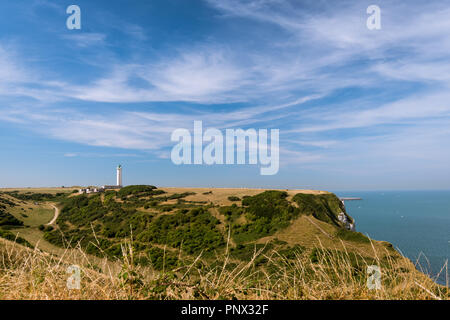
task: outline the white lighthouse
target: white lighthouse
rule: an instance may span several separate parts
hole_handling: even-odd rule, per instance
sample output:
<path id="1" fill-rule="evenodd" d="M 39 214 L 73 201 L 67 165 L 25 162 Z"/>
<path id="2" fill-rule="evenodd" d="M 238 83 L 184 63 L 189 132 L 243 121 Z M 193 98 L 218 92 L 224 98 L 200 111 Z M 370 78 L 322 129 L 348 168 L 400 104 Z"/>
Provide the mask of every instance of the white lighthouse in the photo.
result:
<path id="1" fill-rule="evenodd" d="M 122 166 L 119 164 L 117 168 L 117 186 L 120 187 L 122 186 Z"/>

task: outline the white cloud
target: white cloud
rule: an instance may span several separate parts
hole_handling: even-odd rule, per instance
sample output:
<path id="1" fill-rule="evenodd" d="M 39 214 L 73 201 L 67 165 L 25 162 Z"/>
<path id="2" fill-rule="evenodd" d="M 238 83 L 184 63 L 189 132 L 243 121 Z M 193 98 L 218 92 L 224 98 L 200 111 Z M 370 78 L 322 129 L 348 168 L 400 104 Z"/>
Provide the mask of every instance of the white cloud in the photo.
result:
<path id="1" fill-rule="evenodd" d="M 76 152 L 69 152 L 64 154 L 64 157 L 81 157 L 96 158 L 100 158 L 121 157 L 127 157 L 125 158 L 134 157 L 139 157 L 139 155 L 138 154 L 128 153 L 96 153 Z"/>
<path id="2" fill-rule="evenodd" d="M 414 123 L 419 123 L 424 119 L 438 117 L 450 117 L 450 93 L 438 92 L 436 93 L 430 93 L 426 95 L 420 95 L 406 98 L 374 108 L 357 108 L 353 107 L 346 110 L 331 110 L 314 112 L 309 116 L 318 124 L 311 124 L 289 131 L 292 132 L 316 132 L 343 129 L 348 129 L 368 127 L 379 125 L 396 124 L 414 125 Z"/>
<path id="3" fill-rule="evenodd" d="M 227 59 L 222 52 L 212 51 L 214 52 L 195 52 L 184 54 L 174 60 L 167 61 L 162 63 L 154 69 L 150 68 L 144 71 L 141 75 L 148 80 L 162 92 L 178 97 L 181 100 L 195 100 L 201 97 L 221 94 L 231 92 L 241 85 L 244 79 L 244 75 L 238 67 Z"/>
<path id="4" fill-rule="evenodd" d="M 64 35 L 63 38 L 72 42 L 78 46 L 81 47 L 88 47 L 96 45 L 103 45 L 105 44 L 106 36 L 105 34 L 97 33 L 76 33 L 78 34 L 74 34 Z"/>
<path id="5" fill-rule="evenodd" d="M 236 100 L 232 92 L 245 82 L 245 76 L 241 69 L 225 57 L 224 53 L 219 50 L 206 49 L 182 54 L 175 57 L 164 59 L 156 63 L 130 64 L 112 66 L 112 72 L 108 75 L 87 86 L 75 86 L 67 94 L 79 99 L 90 101 L 121 102 L 166 101 L 190 101 L 203 103 Z M 136 86 L 132 81 L 138 79 L 140 84 Z"/>
<path id="6" fill-rule="evenodd" d="M 78 155 L 78 153 L 66 153 L 65 152 L 64 157 L 77 157 Z"/>

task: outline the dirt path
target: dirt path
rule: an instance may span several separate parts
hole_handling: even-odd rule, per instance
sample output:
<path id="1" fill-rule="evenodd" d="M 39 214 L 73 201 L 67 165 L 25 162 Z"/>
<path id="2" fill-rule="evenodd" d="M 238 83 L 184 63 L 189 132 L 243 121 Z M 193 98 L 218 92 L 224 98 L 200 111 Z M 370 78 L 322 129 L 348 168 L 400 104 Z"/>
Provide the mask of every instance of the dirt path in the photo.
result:
<path id="1" fill-rule="evenodd" d="M 53 219 L 48 223 L 47 224 L 47 225 L 51 225 L 55 223 L 57 218 L 58 218 L 60 211 L 55 205 L 50 205 L 55 209 L 55 213 Z"/>

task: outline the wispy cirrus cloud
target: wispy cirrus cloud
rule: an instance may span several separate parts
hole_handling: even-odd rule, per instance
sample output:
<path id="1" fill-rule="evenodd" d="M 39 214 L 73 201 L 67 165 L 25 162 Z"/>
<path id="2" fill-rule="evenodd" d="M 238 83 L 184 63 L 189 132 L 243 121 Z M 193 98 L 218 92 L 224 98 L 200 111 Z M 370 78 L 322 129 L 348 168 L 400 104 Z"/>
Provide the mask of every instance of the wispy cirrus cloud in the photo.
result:
<path id="1" fill-rule="evenodd" d="M 151 29 L 122 19 L 119 26 L 104 27 L 76 34 L 63 34 L 57 38 L 74 42 L 75 59 L 61 60 L 73 66 L 64 71 L 52 72 L 50 65 L 33 63 L 33 59 L 24 59 L 24 53 L 1 45 L 0 50 L 0 119 L 52 138 L 86 145 L 151 151 L 158 158 L 166 158 L 171 130 L 182 127 L 190 128 L 194 120 L 203 120 L 205 125 L 219 128 L 238 127 L 263 127 L 280 128 L 282 137 L 280 151 L 290 165 L 304 161 L 326 167 L 337 162 L 343 167 L 350 163 L 358 167 L 358 160 L 381 171 L 368 156 L 383 162 L 383 150 L 391 152 L 393 167 L 411 157 L 413 163 L 423 165 L 418 158 L 417 147 L 428 151 L 427 159 L 441 155 L 446 158 L 448 153 L 440 151 L 436 142 L 448 147 L 446 128 L 450 125 L 449 95 L 450 47 L 449 21 L 450 9 L 447 4 L 437 1 L 400 3 L 396 2 L 382 3 L 382 30 L 370 31 L 365 26 L 368 1 L 347 1 L 331 2 L 275 0 L 231 0 L 227 1 L 204 1 L 215 14 L 207 16 L 217 29 L 192 30 L 203 34 L 186 40 L 180 30 L 160 36 Z M 114 38 L 115 33 L 131 36 L 130 39 Z M 75 72 L 83 77 L 70 77 Z M 30 55 L 46 54 L 37 51 Z"/>
<path id="2" fill-rule="evenodd" d="M 233 91 L 246 81 L 242 70 L 224 57 L 224 53 L 215 50 L 206 52 L 200 51 L 185 53 L 154 63 L 132 64 L 112 66 L 112 72 L 104 77 L 96 80 L 88 86 L 76 86 L 68 94 L 78 99 L 90 101 L 117 102 L 182 101 L 191 101 L 203 103 L 229 102 L 240 98 L 233 95 Z"/>
<path id="3" fill-rule="evenodd" d="M 63 35 L 63 38 L 70 41 L 76 45 L 80 47 L 88 47 L 96 45 L 105 45 L 106 35 L 101 33 L 79 33 L 77 34 Z"/>
<path id="4" fill-rule="evenodd" d="M 98 158 L 105 158 L 118 157 L 122 158 L 139 157 L 140 155 L 133 153 L 99 153 L 79 152 L 68 152 L 63 154 L 64 157 L 72 158 L 77 157 Z"/>

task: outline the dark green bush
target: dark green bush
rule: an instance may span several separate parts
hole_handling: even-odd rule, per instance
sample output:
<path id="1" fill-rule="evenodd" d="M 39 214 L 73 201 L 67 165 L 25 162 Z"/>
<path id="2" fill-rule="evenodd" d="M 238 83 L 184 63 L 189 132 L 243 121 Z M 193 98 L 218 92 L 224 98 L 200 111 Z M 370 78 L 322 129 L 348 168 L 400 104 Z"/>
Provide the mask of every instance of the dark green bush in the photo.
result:
<path id="1" fill-rule="evenodd" d="M 287 199 L 287 193 L 283 191 L 266 191 L 257 195 L 245 198 L 242 202 L 245 211 L 245 215 L 248 222 L 244 225 L 234 224 L 232 226 L 233 237 L 236 242 L 244 242 L 251 241 L 269 235 L 273 234 L 277 231 L 288 226 L 291 220 L 298 216 L 299 210 L 291 205 Z M 235 215 L 236 216 L 235 209 L 228 208 L 224 215 L 229 215 L 232 222 Z"/>
<path id="2" fill-rule="evenodd" d="M 137 240 L 148 243 L 154 242 L 155 243 L 166 244 L 175 248 L 181 248 L 188 253 L 196 253 L 202 250 L 209 251 L 224 246 L 225 242 L 220 232 L 216 227 L 218 220 L 214 217 L 204 208 L 195 208 L 186 213 L 179 212 L 171 215 L 163 215 L 149 225 L 148 229 L 137 236 Z"/>
<path id="3" fill-rule="evenodd" d="M 21 237 L 19 237 L 13 233 L 9 231 L 0 229 L 0 237 L 8 240 L 13 241 L 17 243 L 31 248 L 33 247 L 28 241 Z"/>
<path id="4" fill-rule="evenodd" d="M 339 229 L 336 234 L 337 237 L 343 240 L 351 241 L 355 242 L 364 243 L 370 243 L 370 240 L 366 236 L 359 232 L 350 231 L 345 229 Z"/>
<path id="5" fill-rule="evenodd" d="M 298 255 L 300 255 L 304 252 L 306 248 L 300 245 L 296 244 L 295 246 L 289 247 L 285 249 L 280 249 L 278 252 L 279 254 L 288 259 L 296 259 Z"/>
<path id="6" fill-rule="evenodd" d="M 117 193 L 118 197 L 126 197 L 126 196 L 134 194 L 134 195 L 145 192 L 150 192 L 157 188 L 155 186 L 147 185 L 132 185 L 130 186 L 124 187 L 120 189 Z"/>
<path id="7" fill-rule="evenodd" d="M 5 193 L 17 199 L 27 201 L 59 201 L 63 199 L 68 195 L 71 193 L 62 193 L 62 192 L 54 194 L 46 193 L 35 193 L 31 192 L 21 193 L 20 192 L 16 190 L 17 191 L 13 191 L 5 192 Z"/>
<path id="8" fill-rule="evenodd" d="M 23 222 L 19 220 L 9 213 L 6 212 L 0 209 L 0 226 L 23 226 Z"/>
<path id="9" fill-rule="evenodd" d="M 341 226 L 337 217 L 339 212 L 346 212 L 341 202 L 337 196 L 333 194 L 322 194 L 318 195 L 298 193 L 293 197 L 293 201 L 297 203 L 299 209 L 302 214 L 312 215 L 319 220 L 336 225 L 337 226 Z"/>

